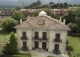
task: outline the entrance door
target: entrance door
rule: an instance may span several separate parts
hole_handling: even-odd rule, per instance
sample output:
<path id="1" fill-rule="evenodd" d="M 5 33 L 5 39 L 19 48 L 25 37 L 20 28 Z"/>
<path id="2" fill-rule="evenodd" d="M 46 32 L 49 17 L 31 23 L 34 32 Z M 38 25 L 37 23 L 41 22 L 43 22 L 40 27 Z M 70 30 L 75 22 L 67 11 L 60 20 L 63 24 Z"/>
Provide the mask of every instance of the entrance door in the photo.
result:
<path id="1" fill-rule="evenodd" d="M 35 48 L 38 48 L 39 46 L 39 42 L 35 41 Z"/>
<path id="2" fill-rule="evenodd" d="M 55 50 L 54 48 L 55 51 L 59 51 L 59 44 L 55 44 Z"/>
<path id="3" fill-rule="evenodd" d="M 46 49 L 46 42 L 42 42 L 42 49 Z"/>

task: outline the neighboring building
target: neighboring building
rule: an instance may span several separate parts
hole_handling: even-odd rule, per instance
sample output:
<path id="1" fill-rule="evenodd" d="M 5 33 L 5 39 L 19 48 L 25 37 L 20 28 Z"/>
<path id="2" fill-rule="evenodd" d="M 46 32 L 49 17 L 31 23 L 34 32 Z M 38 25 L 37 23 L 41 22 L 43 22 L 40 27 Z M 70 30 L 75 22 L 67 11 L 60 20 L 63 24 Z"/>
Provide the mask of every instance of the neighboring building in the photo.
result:
<path id="1" fill-rule="evenodd" d="M 68 31 L 71 29 L 68 27 L 62 22 L 60 20 L 54 19 L 47 15 L 47 13 L 43 11 L 42 10 L 39 14 L 39 16 L 35 17 L 28 17 L 27 20 L 15 27 L 17 32 L 17 36 L 18 46 L 19 51 L 22 51 L 27 50 L 27 46 L 30 50 L 41 50 L 49 52 L 52 52 L 56 54 L 63 53 L 66 51 L 66 44 Z"/>
<path id="2" fill-rule="evenodd" d="M 67 13 L 68 13 L 68 9 L 54 9 L 54 14 L 62 16 L 63 15 Z"/>
<path id="3" fill-rule="evenodd" d="M 14 11 L 4 10 L 2 11 L 0 11 L 0 21 L 5 17 L 12 17 L 12 15 Z"/>

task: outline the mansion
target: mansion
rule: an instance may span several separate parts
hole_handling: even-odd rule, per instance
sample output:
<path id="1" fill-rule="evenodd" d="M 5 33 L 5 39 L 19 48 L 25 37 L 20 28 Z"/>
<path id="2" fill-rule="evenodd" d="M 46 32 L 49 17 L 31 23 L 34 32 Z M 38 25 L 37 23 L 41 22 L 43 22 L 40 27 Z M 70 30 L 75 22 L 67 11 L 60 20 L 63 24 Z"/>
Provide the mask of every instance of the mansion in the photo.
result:
<path id="1" fill-rule="evenodd" d="M 70 29 L 69 27 L 65 25 L 65 19 L 63 23 L 61 20 L 60 18 L 60 20 L 52 18 L 49 16 L 48 16 L 46 12 L 42 11 L 41 11 L 38 16 L 34 17 L 27 17 L 27 20 L 23 22 L 22 23 L 20 19 L 20 23 L 21 22 L 19 25 L 15 26 L 17 34 L 18 47 L 19 51 L 22 50 L 23 51 L 27 51 L 27 47 L 28 48 L 31 50 L 42 50 L 47 52 L 51 52 L 56 54 L 63 53 L 66 51 L 66 44 L 68 32 Z"/>

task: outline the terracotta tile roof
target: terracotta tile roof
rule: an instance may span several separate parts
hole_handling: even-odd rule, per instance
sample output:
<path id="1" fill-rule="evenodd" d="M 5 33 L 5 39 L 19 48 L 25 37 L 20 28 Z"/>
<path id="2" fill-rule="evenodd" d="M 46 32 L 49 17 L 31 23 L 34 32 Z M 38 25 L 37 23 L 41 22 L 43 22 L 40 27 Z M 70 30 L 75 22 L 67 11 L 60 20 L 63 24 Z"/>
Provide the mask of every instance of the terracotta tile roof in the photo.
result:
<path id="1" fill-rule="evenodd" d="M 70 30 L 70 28 L 64 24 L 63 24 L 63 22 L 61 22 L 60 20 L 54 19 L 49 16 L 37 16 L 37 17 L 33 17 L 33 18 L 32 17 L 29 17 L 30 20 L 28 21 L 23 22 L 22 24 L 20 24 L 14 28 L 30 28 L 30 29 L 37 29 L 37 28 L 39 29 L 40 28 L 40 29 L 54 29 L 54 30 Z M 45 20 L 43 21 L 44 23 L 43 24 L 39 24 L 39 22 L 40 20 Z M 27 18 L 28 19 L 28 18 Z M 31 19 L 30 18 L 31 18 Z"/>

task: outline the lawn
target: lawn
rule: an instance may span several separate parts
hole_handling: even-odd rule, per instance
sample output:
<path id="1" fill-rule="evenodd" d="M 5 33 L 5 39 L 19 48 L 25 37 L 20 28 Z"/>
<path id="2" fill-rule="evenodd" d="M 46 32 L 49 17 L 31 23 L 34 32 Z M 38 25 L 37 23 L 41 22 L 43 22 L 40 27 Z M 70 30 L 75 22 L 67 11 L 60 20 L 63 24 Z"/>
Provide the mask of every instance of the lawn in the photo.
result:
<path id="1" fill-rule="evenodd" d="M 28 55 L 26 54 L 23 54 L 19 55 L 5 55 L 2 57 L 28 57 Z M 30 56 L 29 55 L 29 57 L 30 57 Z"/>
<path id="2" fill-rule="evenodd" d="M 1 33 L 0 36 L 0 42 L 8 42 L 9 41 L 10 33 Z M 15 35 L 16 37 L 16 34 Z"/>
<path id="3" fill-rule="evenodd" d="M 71 52 L 71 56 L 75 56 L 74 55 L 79 53 L 80 55 L 80 37 L 74 37 L 68 36 L 68 38 L 69 44 L 73 46 L 74 50 L 75 51 Z M 79 57 L 80 57 L 80 56 L 79 55 Z"/>

